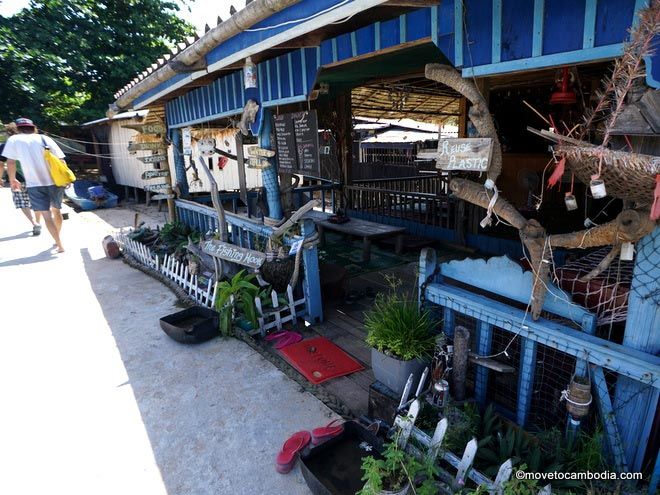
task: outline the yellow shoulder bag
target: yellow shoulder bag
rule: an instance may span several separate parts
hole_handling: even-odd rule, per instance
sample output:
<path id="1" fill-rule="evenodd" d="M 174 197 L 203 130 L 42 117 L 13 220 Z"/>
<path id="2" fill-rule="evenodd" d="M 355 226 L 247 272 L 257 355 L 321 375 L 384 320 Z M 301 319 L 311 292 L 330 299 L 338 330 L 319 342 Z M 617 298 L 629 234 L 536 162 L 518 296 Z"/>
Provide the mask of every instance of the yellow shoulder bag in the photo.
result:
<path id="1" fill-rule="evenodd" d="M 42 136 L 42 143 L 44 147 L 44 158 L 49 167 L 51 176 L 56 186 L 61 187 L 67 186 L 76 180 L 74 173 L 69 168 L 66 163 L 51 152 L 44 138 Z"/>

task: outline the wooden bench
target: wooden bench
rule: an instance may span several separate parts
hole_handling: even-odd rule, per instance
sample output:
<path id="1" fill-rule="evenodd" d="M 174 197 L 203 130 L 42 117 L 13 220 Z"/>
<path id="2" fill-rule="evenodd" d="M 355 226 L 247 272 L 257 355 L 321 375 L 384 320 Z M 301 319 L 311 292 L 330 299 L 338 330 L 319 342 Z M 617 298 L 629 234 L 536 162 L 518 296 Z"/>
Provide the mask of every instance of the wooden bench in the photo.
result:
<path id="1" fill-rule="evenodd" d="M 305 218 L 310 218 L 315 222 L 320 238 L 321 245 L 325 243 L 325 230 L 328 230 L 352 236 L 363 238 L 363 249 L 362 258 L 364 262 L 369 262 L 371 253 L 371 244 L 373 240 L 390 237 L 396 237 L 395 251 L 398 255 L 402 252 L 403 242 L 403 235 L 406 229 L 403 227 L 392 226 L 355 218 L 352 218 L 347 222 L 339 224 L 333 223 L 328 220 L 331 215 L 320 211 L 313 210 L 305 214 Z"/>

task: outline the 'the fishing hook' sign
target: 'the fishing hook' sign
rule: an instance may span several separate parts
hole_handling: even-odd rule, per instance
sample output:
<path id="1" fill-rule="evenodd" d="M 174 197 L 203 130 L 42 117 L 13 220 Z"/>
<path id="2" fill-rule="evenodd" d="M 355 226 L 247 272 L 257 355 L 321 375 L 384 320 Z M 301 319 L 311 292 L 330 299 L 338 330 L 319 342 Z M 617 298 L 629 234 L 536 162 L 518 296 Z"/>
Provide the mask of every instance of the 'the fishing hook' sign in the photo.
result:
<path id="1" fill-rule="evenodd" d="M 255 269 L 260 267 L 266 259 L 266 254 L 261 252 L 243 248 L 218 240 L 209 240 L 203 243 L 202 248 L 203 252 L 212 256 L 244 266 L 247 266 Z"/>

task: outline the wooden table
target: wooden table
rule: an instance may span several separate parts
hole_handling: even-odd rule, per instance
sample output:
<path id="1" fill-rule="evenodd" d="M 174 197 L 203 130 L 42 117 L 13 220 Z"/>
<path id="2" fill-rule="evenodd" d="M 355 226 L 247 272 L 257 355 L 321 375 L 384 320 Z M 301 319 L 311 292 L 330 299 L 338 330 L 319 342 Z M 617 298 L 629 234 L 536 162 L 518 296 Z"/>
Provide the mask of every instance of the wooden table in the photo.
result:
<path id="1" fill-rule="evenodd" d="M 360 219 L 356 218 L 352 218 L 347 222 L 339 224 L 328 221 L 330 214 L 314 210 L 305 214 L 304 218 L 310 218 L 315 222 L 319 235 L 321 244 L 325 244 L 325 230 L 328 230 L 352 236 L 363 238 L 363 248 L 362 257 L 364 262 L 369 262 L 371 253 L 371 245 L 372 241 L 380 238 L 396 236 L 395 250 L 396 254 L 401 254 L 403 245 L 403 235 L 406 229 L 403 227 L 398 227 Z"/>

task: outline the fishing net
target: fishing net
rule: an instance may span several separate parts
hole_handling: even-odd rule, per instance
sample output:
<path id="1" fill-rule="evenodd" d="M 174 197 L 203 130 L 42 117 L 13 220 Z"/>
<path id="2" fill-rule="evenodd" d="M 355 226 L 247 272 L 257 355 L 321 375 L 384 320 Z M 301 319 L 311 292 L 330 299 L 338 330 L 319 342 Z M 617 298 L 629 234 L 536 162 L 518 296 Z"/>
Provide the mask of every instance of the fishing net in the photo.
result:
<path id="1" fill-rule="evenodd" d="M 573 301 L 583 306 L 598 315 L 598 325 L 603 325 L 625 321 L 628 313 L 628 298 L 630 291 L 634 262 L 617 259 L 611 265 L 598 276 L 588 281 L 579 280 L 597 267 L 612 247 L 606 247 L 595 251 L 556 270 L 557 281 L 561 288 L 572 295 Z"/>

